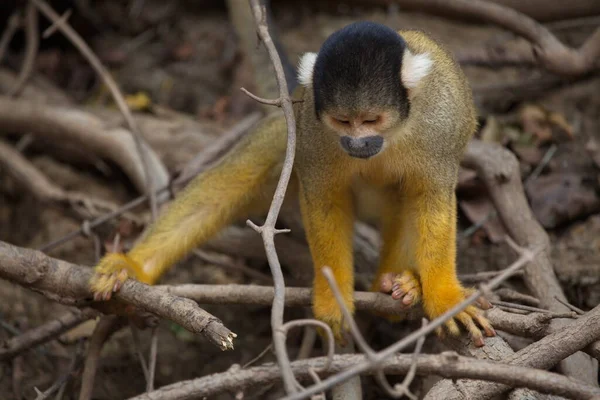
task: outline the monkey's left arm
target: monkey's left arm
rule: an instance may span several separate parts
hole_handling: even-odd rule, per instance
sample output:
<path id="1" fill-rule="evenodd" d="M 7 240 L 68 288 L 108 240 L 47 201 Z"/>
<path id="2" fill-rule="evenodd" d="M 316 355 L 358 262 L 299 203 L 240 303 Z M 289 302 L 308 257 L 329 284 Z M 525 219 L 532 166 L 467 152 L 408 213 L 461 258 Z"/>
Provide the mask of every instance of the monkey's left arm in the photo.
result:
<path id="1" fill-rule="evenodd" d="M 421 282 L 424 308 L 427 315 L 432 319 L 441 315 L 465 299 L 469 293 L 468 289 L 463 288 L 458 279 L 456 269 L 456 199 L 453 186 L 439 185 L 428 185 L 408 194 L 414 210 L 410 213 L 416 233 L 414 255 L 416 265 Z M 455 335 L 460 334 L 457 320 L 468 330 L 476 345 L 483 346 L 482 328 L 487 336 L 494 336 L 494 331 L 491 325 L 476 307 L 470 306 L 447 322 L 445 326 L 450 334 Z"/>

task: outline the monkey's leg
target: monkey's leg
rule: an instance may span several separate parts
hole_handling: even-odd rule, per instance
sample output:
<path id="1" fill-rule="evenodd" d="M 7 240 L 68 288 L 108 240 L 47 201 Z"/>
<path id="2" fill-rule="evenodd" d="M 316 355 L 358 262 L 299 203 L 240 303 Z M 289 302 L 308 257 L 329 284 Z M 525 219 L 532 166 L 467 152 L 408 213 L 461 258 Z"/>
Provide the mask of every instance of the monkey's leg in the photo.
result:
<path id="1" fill-rule="evenodd" d="M 405 308 L 411 307 L 419 302 L 421 298 L 421 287 L 418 277 L 414 272 L 415 264 L 413 254 L 411 250 L 414 246 L 413 236 L 407 231 L 410 227 L 408 223 L 410 216 L 406 215 L 409 209 L 405 205 L 403 200 L 399 195 L 389 193 L 385 195 L 382 217 L 382 232 L 383 244 L 380 256 L 380 265 L 375 279 L 370 290 L 390 293 L 394 299 L 399 300 L 399 306 Z"/>
<path id="2" fill-rule="evenodd" d="M 306 234 L 314 265 L 313 302 L 313 313 L 316 318 L 330 325 L 338 341 L 343 341 L 342 334 L 342 313 L 328 284 L 321 271 L 322 267 L 330 266 L 345 303 L 351 312 L 355 312 L 353 298 L 354 282 L 352 244 L 353 226 L 353 207 L 350 194 L 343 190 L 337 190 L 331 187 L 316 188 L 313 181 L 312 186 L 308 188 L 301 184 L 300 189 L 300 203 Z"/>
<path id="3" fill-rule="evenodd" d="M 214 168 L 201 174 L 177 197 L 164 214 L 160 216 L 144 237 L 134 247 L 127 255 L 111 253 L 105 256 L 96 268 L 96 272 L 90 283 L 96 298 L 109 299 L 112 292 L 117 291 L 129 276 L 149 284 L 154 284 L 166 270 L 183 257 L 192 249 L 200 245 L 236 219 L 247 216 L 249 212 L 267 211 L 285 153 L 286 144 L 285 125 L 283 118 L 270 117 L 264 120 L 248 135 Z M 262 206 L 261 210 L 256 209 L 257 204 Z"/>
<path id="4" fill-rule="evenodd" d="M 464 300 L 467 292 L 461 285 L 457 276 L 455 263 L 456 253 L 456 198 L 453 190 L 443 191 L 434 189 L 421 191 L 409 202 L 415 211 L 407 214 L 413 216 L 417 235 L 415 242 L 414 255 L 421 281 L 423 296 L 423 303 L 425 311 L 430 318 L 436 318 Z M 453 335 L 461 334 L 457 322 L 459 322 L 466 328 L 477 346 L 483 346 L 482 328 L 487 337 L 495 335 L 494 329 L 476 306 L 470 306 L 444 324 L 446 331 Z M 437 334 L 443 334 L 443 330 L 439 329 Z"/>

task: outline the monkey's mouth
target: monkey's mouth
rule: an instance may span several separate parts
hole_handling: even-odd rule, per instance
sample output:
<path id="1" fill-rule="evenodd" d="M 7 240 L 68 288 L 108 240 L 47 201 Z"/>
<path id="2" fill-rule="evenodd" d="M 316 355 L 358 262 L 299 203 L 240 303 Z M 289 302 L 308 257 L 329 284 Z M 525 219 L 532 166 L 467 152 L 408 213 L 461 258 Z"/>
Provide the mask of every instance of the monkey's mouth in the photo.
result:
<path id="1" fill-rule="evenodd" d="M 340 140 L 342 148 L 352 157 L 356 158 L 367 159 L 379 153 L 383 146 L 384 139 L 380 136 L 370 136 L 358 138 L 354 138 L 349 136 L 343 136 Z"/>

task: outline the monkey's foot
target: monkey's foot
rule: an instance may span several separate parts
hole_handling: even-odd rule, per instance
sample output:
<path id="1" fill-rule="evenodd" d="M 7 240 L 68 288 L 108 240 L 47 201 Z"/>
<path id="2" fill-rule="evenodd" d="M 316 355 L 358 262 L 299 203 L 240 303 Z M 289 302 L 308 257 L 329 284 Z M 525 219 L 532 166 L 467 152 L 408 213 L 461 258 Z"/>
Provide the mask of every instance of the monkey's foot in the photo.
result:
<path id="1" fill-rule="evenodd" d="M 331 328 L 335 340 L 340 346 L 345 346 L 348 341 L 349 329 L 347 321 L 344 320 L 343 314 L 332 293 L 330 296 L 316 296 L 313 300 L 313 314 L 316 319 L 325 323 Z M 353 303 L 351 302 L 346 304 L 350 312 L 353 313 L 354 309 Z M 326 335 L 323 329 L 319 328 L 318 330 L 319 334 L 325 337 Z"/>
<path id="2" fill-rule="evenodd" d="M 399 300 L 402 308 L 407 309 L 419 303 L 422 296 L 422 292 L 420 282 L 413 272 L 406 270 L 399 274 L 395 273 L 387 273 L 382 275 L 380 279 L 380 291 L 384 293 L 391 293 L 392 299 Z"/>
<path id="3" fill-rule="evenodd" d="M 110 253 L 105 256 L 95 268 L 95 272 L 90 281 L 90 286 L 94 296 L 94 300 L 110 300 L 113 293 L 118 291 L 129 277 L 140 279 L 138 275 L 142 270 L 139 264 L 126 255 L 117 253 Z"/>
<path id="4" fill-rule="evenodd" d="M 455 336 L 459 336 L 461 332 L 459 327 L 459 323 L 466 329 L 474 343 L 478 347 L 484 346 L 483 336 L 492 337 L 496 335 L 496 333 L 490 322 L 483 315 L 482 307 L 484 309 L 491 308 L 491 305 L 486 299 L 480 298 L 477 303 L 480 308 L 470 305 L 464 310 L 445 322 L 443 326 L 436 329 L 438 336 L 443 337 L 446 333 Z M 432 320 L 461 302 L 473 292 L 473 289 L 463 289 L 457 291 L 458 296 L 448 296 L 456 290 L 450 290 L 445 293 L 442 291 L 438 292 L 437 297 L 434 293 L 434 302 L 428 301 L 426 296 L 424 300 L 427 313 Z M 447 302 L 445 306 L 440 302 L 448 301 L 449 297 L 457 297 L 451 302 Z"/>

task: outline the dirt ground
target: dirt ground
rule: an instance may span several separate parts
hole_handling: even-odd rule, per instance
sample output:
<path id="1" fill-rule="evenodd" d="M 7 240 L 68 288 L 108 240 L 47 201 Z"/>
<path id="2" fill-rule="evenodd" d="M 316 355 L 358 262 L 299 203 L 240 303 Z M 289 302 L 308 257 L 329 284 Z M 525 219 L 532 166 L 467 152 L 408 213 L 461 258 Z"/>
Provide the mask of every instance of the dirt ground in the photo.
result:
<path id="1" fill-rule="evenodd" d="M 252 76 L 248 71 L 224 7 L 203 1 L 153 2 L 78 2 L 70 21 L 113 73 L 125 93 L 150 99 L 154 115 L 159 108 L 185 113 L 202 132 L 187 131 L 170 137 L 155 137 L 150 141 L 171 173 L 175 174 L 192 156 L 258 106 L 238 91 L 240 86 L 252 87 Z M 550 77 L 536 69 L 468 67 L 464 68 L 473 88 L 482 126 L 491 126 L 493 118 L 518 138 L 499 140 L 515 151 L 522 162 L 523 178 L 528 177 L 552 143 L 557 148 L 528 193 L 536 215 L 547 223 L 552 239 L 556 273 L 572 304 L 586 310 L 600 303 L 600 200 L 598 196 L 600 150 L 594 150 L 593 141 L 600 143 L 600 79 L 597 74 L 541 91 L 533 85 Z M 275 1 L 273 12 L 280 39 L 293 64 L 305 51 L 316 51 L 328 35 L 350 22 L 365 18 L 397 28 L 426 30 L 454 52 L 514 39 L 512 35 L 494 28 L 386 8 L 319 5 L 315 2 Z M 233 364 L 245 365 L 270 344 L 269 307 L 205 306 L 206 310 L 217 316 L 239 336 L 235 350 L 224 353 L 200 337 L 195 337 L 180 327 L 163 321 L 159 328 L 159 345 L 155 387 L 226 370 Z M 65 208 L 42 203 L 28 194 L 0 168 L 0 240 L 33 249 L 80 226 L 83 220 Z M 68 189 L 84 191 L 98 198 L 124 203 L 136 196 L 135 190 L 112 164 L 95 167 L 47 152 L 47 143 L 34 140 L 23 153 L 53 181 Z M 35 68 L 39 75 L 59 88 L 74 102 L 89 107 L 106 107 L 115 110 L 108 93 L 85 62 L 60 35 L 42 42 Z M 73 337 L 64 337 L 0 365 L 0 398 L 7 399 L 35 399 L 34 386 L 44 391 L 66 370 L 76 345 Z M 124 399 L 143 392 L 146 385 L 129 329 L 120 330 L 103 349 L 93 399 Z M 66 308 L 10 283 L 0 281 L 0 341 L 58 316 Z M 516 258 L 506 245 L 491 241 L 489 226 L 469 234 L 467 230 L 475 222 L 460 208 L 459 273 L 499 270 Z M 573 133 L 572 138 L 539 143 L 524 137 L 522 105 L 536 105 L 563 117 Z M 256 283 L 242 272 L 234 272 L 190 258 L 166 275 L 166 283 Z M 393 324 L 361 314 L 361 324 L 368 327 L 368 340 L 378 348 L 400 338 L 413 324 Z M 48 253 L 52 256 L 92 267 L 95 261 L 93 240 L 79 237 Z M 555 29 L 561 40 L 578 46 L 595 27 L 586 25 Z M 3 67 L 16 72 L 22 59 L 23 36 L 16 36 Z M 253 399 L 274 398 L 281 388 L 265 387 L 236 398 L 236 393 L 224 394 L 214 399 L 244 398 Z M 71 379 L 60 399 L 76 399 L 81 379 Z M 302 334 L 294 331 L 287 342 L 292 358 L 297 353 Z M 268 264 L 254 260 L 235 260 L 269 275 Z M 115 223 L 103 226 L 98 232 L 102 242 L 110 240 L 115 231 Z M 366 399 L 384 398 L 376 385 L 367 385 Z M 286 319 L 305 317 L 309 310 L 293 309 L 286 312 Z M 459 199 L 481 196 L 480 191 L 467 188 L 459 193 Z M 10 2 L 0 6 L 0 29 L 11 8 Z M 143 352 L 147 354 L 150 332 L 141 332 Z M 72 7 L 70 1 L 51 2 L 59 11 Z M 258 362 L 275 361 L 270 352 Z M 20 137 L 9 134 L 8 140 L 15 145 Z M 189 136 L 199 135 L 190 146 Z M 318 343 L 312 355 L 322 351 Z"/>

